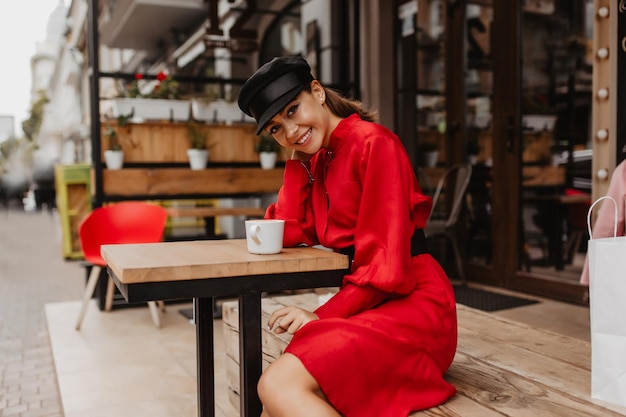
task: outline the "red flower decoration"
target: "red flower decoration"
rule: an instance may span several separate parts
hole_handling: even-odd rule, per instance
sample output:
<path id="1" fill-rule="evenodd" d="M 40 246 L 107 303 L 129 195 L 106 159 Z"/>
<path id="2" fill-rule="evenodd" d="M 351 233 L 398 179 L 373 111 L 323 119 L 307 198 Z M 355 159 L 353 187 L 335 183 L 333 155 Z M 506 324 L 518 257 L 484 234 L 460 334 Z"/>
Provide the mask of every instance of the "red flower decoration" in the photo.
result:
<path id="1" fill-rule="evenodd" d="M 134 77 L 136 81 L 137 80 L 142 80 L 143 78 L 143 74 L 139 73 L 136 73 Z"/>
<path id="2" fill-rule="evenodd" d="M 162 81 L 166 79 L 167 78 L 167 74 L 164 72 L 162 71 L 158 73 L 156 77 L 158 81 Z"/>

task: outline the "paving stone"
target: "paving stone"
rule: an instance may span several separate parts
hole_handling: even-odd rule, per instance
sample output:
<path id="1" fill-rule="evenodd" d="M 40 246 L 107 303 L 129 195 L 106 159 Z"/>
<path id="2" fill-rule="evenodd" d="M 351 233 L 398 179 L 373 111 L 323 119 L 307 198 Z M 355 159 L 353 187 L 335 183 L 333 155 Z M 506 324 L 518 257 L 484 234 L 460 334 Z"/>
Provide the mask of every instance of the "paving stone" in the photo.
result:
<path id="1" fill-rule="evenodd" d="M 80 300 L 84 287 L 84 271 L 79 262 L 63 259 L 60 221 L 57 212 L 27 212 L 16 206 L 5 208 L 0 206 L 0 293 L 0 417 L 63 417 L 61 403 L 45 316 L 44 306 L 48 303 Z"/>

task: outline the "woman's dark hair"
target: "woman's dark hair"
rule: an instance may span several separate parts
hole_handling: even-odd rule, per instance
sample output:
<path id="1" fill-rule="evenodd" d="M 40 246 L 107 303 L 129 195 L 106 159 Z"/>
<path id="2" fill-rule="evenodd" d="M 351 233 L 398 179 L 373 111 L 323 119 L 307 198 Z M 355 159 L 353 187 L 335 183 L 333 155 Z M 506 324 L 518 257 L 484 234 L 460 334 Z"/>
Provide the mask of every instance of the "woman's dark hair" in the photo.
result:
<path id="1" fill-rule="evenodd" d="M 356 113 L 359 115 L 362 120 L 373 122 L 377 121 L 377 112 L 364 108 L 360 101 L 350 99 L 342 95 L 338 92 L 330 88 L 322 86 L 326 94 L 325 102 L 332 113 L 340 117 L 344 118 Z M 310 93 L 311 91 L 311 85 L 306 85 L 304 90 Z"/>

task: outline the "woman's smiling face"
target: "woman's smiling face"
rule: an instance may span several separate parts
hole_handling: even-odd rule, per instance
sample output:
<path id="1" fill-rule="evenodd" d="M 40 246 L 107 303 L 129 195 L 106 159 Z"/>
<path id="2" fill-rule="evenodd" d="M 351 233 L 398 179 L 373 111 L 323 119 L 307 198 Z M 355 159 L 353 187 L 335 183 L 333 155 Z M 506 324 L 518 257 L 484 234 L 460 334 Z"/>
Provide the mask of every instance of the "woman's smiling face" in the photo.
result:
<path id="1" fill-rule="evenodd" d="M 315 79 L 311 84 L 311 92 L 304 90 L 280 112 L 271 119 L 264 129 L 273 136 L 281 146 L 308 154 L 314 154 L 322 148 L 327 146 L 332 131 L 330 113 L 324 105 L 325 99 L 325 93 L 323 87 Z"/>

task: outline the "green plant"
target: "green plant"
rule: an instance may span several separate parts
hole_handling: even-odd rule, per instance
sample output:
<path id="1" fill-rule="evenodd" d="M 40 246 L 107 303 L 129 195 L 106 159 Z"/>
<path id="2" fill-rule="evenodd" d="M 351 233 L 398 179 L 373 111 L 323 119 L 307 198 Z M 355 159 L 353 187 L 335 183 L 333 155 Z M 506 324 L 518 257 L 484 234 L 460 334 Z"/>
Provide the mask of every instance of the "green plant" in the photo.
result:
<path id="1" fill-rule="evenodd" d="M 157 79 L 158 83 L 154 87 L 151 93 L 147 95 L 148 98 L 167 99 L 179 99 L 179 83 L 166 73 L 162 71 L 157 74 Z"/>
<path id="2" fill-rule="evenodd" d="M 206 142 L 207 136 L 207 130 L 203 129 L 201 124 L 191 122 L 187 124 L 187 135 L 190 142 L 191 148 L 196 149 L 207 149 L 208 147 Z"/>
<path id="3" fill-rule="evenodd" d="M 30 115 L 28 119 L 22 122 L 22 129 L 27 139 L 34 142 L 36 138 L 43 120 L 43 113 L 45 105 L 49 102 L 45 90 L 38 90 L 38 99 L 33 104 L 30 111 Z"/>
<path id="4" fill-rule="evenodd" d="M 109 144 L 109 150 L 120 151 L 123 149 L 122 148 L 119 142 L 119 137 L 117 129 L 112 126 L 108 126 L 104 132 L 104 136 L 108 138 Z M 116 117 L 117 128 L 120 128 L 128 125 L 133 117 L 134 115 L 134 109 L 131 113 L 127 114 L 121 114 Z"/>
<path id="5" fill-rule="evenodd" d="M 110 126 L 109 126 L 105 129 L 104 134 L 104 136 L 108 139 L 109 149 L 109 150 L 118 151 L 122 150 L 121 146 L 119 143 L 119 139 L 117 131 L 114 127 Z"/>
<path id="6" fill-rule="evenodd" d="M 280 151 L 281 147 L 275 139 L 271 135 L 263 134 L 258 141 L 255 146 L 255 150 L 257 153 L 266 152 L 273 152 L 277 153 Z"/>
<path id="7" fill-rule="evenodd" d="M 142 73 L 136 73 L 134 79 L 131 83 L 123 85 L 119 90 L 118 97 L 139 98 L 172 99 L 178 99 L 180 94 L 179 89 L 179 82 L 175 80 L 165 72 L 161 71 L 156 76 L 156 84 L 154 84 L 150 81 L 146 82 Z M 153 85 L 152 90 L 147 92 L 145 91 Z"/>

